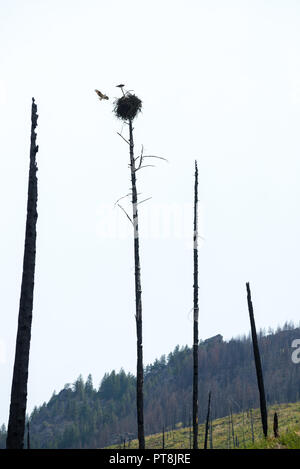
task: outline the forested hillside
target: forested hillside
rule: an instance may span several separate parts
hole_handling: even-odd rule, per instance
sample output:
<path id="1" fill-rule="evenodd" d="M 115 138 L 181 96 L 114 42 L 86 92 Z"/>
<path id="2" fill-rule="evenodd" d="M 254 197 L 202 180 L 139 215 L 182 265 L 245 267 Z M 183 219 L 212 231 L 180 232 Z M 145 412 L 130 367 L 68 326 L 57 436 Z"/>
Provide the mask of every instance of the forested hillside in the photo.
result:
<path id="1" fill-rule="evenodd" d="M 30 417 L 30 435 L 32 448 L 98 448 L 123 441 L 136 438 L 136 422 L 135 377 L 122 371 L 105 374 L 98 389 L 94 388 L 91 375 L 85 383 L 80 376 L 73 385 L 68 385 L 58 394 L 54 394 L 48 403 L 34 409 Z M 259 406 L 257 387 L 251 340 L 248 336 L 224 342 L 221 335 L 200 343 L 199 350 L 199 421 L 204 422 L 206 414 L 208 391 L 212 390 L 212 418 L 217 418 L 228 415 L 230 411 L 237 412 Z M 173 352 L 161 358 L 145 368 L 145 434 L 160 432 L 163 426 L 167 429 L 174 428 L 179 421 L 185 426 L 190 424 L 192 405 L 192 348 L 177 346 Z M 287 324 L 282 329 L 266 334 L 260 333 L 259 338 L 268 404 L 300 401 L 300 366 L 292 362 L 292 340 L 300 338 L 300 329 Z M 4 447 L 5 430 L 3 426 L 0 432 L 1 447 Z"/>

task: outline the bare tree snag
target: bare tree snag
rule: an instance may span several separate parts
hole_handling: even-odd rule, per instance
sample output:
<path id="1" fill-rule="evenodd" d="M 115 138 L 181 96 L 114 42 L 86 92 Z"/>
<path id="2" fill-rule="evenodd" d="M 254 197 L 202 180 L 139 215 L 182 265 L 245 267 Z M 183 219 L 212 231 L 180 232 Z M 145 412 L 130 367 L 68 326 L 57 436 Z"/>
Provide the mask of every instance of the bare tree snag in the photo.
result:
<path id="1" fill-rule="evenodd" d="M 30 449 L 30 425 L 28 420 L 27 425 L 27 449 Z"/>
<path id="2" fill-rule="evenodd" d="M 232 408 L 230 408 L 230 415 L 231 427 L 232 437 L 233 445 L 234 449 L 236 445 L 236 441 L 234 431 L 234 424 L 233 419 Z"/>
<path id="3" fill-rule="evenodd" d="M 254 315 L 252 302 L 251 297 L 251 292 L 249 283 L 246 283 L 247 295 L 248 306 L 251 328 L 252 339 L 254 356 L 256 371 L 259 394 L 260 400 L 260 404 L 261 418 L 264 436 L 267 437 L 268 430 L 267 413 L 267 409 L 266 402 L 264 385 L 262 368 L 257 336 Z"/>
<path id="4" fill-rule="evenodd" d="M 194 269 L 193 296 L 193 312 L 194 310 L 193 319 L 193 449 L 198 449 L 198 318 L 199 314 L 198 295 L 198 220 L 198 174 L 197 161 L 195 161 L 195 172 L 194 195 L 194 222 L 193 245 Z"/>
<path id="5" fill-rule="evenodd" d="M 125 85 L 118 85 L 122 92 L 122 97 L 116 100 L 114 109 L 115 115 L 129 126 L 129 140 L 126 139 L 119 133 L 122 138 L 129 146 L 130 161 L 129 165 L 131 173 L 131 183 L 132 209 L 133 214 L 132 218 L 122 209 L 125 213 L 127 217 L 132 223 L 134 232 L 134 254 L 135 276 L 135 296 L 136 312 L 135 317 L 136 321 L 137 343 L 137 377 L 136 396 L 137 418 L 139 449 L 145 449 L 143 397 L 143 385 L 144 381 L 143 362 L 142 324 L 142 302 L 141 275 L 139 245 L 139 232 L 138 209 L 138 196 L 136 184 L 136 171 L 142 167 L 143 156 L 143 147 L 140 157 L 134 158 L 134 149 L 133 128 L 132 124 L 133 120 L 141 110 L 142 106 L 142 101 L 135 95 L 129 92 L 124 92 L 123 88 Z M 136 161 L 140 158 L 137 168 Z"/>
<path id="6" fill-rule="evenodd" d="M 277 438 L 279 437 L 278 426 L 278 416 L 276 412 L 274 414 L 273 427 L 274 437 Z"/>
<path id="7" fill-rule="evenodd" d="M 132 200 L 133 216 L 132 216 L 134 232 L 134 251 L 135 273 L 135 287 L 136 309 L 136 320 L 137 342 L 137 409 L 138 431 L 139 449 L 145 449 L 144 424 L 143 399 L 143 385 L 144 381 L 143 372 L 143 354 L 142 331 L 142 305 L 141 274 L 139 248 L 139 234 L 138 211 L 138 201 L 136 183 L 136 177 L 134 153 L 134 146 L 132 120 L 129 120 L 130 163 L 132 190 Z"/>
<path id="8" fill-rule="evenodd" d="M 208 403 L 207 413 L 205 429 L 205 434 L 204 449 L 207 449 L 208 437 L 209 430 L 210 424 L 210 415 L 211 397 L 211 391 L 209 392 Z"/>
<path id="9" fill-rule="evenodd" d="M 37 199 L 38 195 L 37 188 L 37 171 L 36 156 L 38 149 L 36 142 L 37 111 L 37 107 L 33 97 L 32 99 L 30 161 L 28 189 L 27 214 L 23 266 L 23 268 L 17 334 L 13 375 L 9 418 L 6 445 L 7 449 L 23 449 L 24 445 L 25 422 L 27 398 L 27 390 L 29 357 L 31 334 L 35 268 L 36 248 Z"/>
<path id="10" fill-rule="evenodd" d="M 254 435 L 254 429 L 253 420 L 252 407 L 250 410 L 250 417 L 251 433 L 252 442 L 253 444 L 255 440 Z"/>
<path id="11" fill-rule="evenodd" d="M 210 420 L 210 449 L 213 449 L 213 422 L 211 417 Z"/>

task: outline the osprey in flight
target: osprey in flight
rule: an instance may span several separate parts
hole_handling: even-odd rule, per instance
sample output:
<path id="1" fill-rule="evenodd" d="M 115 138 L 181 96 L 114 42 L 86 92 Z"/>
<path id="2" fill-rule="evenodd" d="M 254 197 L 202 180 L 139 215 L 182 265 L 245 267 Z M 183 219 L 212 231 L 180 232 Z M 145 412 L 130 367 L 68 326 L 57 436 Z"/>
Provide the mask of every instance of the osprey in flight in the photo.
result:
<path id="1" fill-rule="evenodd" d="M 109 99 L 108 96 L 107 96 L 99 91 L 100 90 L 95 89 L 95 91 L 97 94 L 100 100 L 104 100 L 103 99 L 107 100 Z"/>

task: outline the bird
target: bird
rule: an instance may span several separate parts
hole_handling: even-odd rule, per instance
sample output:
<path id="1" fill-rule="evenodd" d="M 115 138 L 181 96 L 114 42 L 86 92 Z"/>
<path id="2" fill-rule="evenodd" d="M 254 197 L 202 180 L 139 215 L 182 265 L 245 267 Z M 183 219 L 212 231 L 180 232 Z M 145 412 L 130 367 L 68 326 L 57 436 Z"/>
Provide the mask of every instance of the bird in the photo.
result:
<path id="1" fill-rule="evenodd" d="M 109 98 L 108 96 L 99 91 L 100 90 L 95 89 L 95 91 L 97 94 L 100 100 L 104 100 L 102 99 L 108 100 Z"/>

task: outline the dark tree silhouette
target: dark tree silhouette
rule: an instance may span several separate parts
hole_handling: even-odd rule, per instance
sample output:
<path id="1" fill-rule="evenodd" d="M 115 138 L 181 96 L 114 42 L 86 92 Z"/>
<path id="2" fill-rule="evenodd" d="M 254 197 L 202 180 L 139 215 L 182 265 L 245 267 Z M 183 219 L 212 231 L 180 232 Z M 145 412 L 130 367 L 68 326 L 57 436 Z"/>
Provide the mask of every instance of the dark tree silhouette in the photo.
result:
<path id="1" fill-rule="evenodd" d="M 231 428 L 232 438 L 234 449 L 236 445 L 236 440 L 234 430 L 234 426 L 233 417 L 232 408 L 230 408 L 230 416 Z"/>
<path id="2" fill-rule="evenodd" d="M 210 449 L 213 449 L 213 424 L 212 417 L 210 417 Z"/>
<path id="3" fill-rule="evenodd" d="M 255 440 L 254 433 L 253 417 L 252 408 L 250 410 L 250 417 L 251 433 L 252 442 L 253 444 Z"/>
<path id="4" fill-rule="evenodd" d="M 208 437 L 209 430 L 210 424 L 210 415 L 211 397 L 211 391 L 209 392 L 208 403 L 207 413 L 205 429 L 205 434 L 204 449 L 207 449 Z"/>
<path id="5" fill-rule="evenodd" d="M 228 415 L 228 432 L 227 441 L 228 449 L 231 449 L 231 422 L 230 415 Z"/>
<path id="6" fill-rule="evenodd" d="M 133 224 L 134 228 L 134 248 L 135 270 L 135 283 L 136 305 L 136 320 L 137 342 L 137 407 L 138 429 L 139 449 L 145 449 L 144 426 L 143 397 L 143 384 L 144 380 L 143 375 L 143 356 L 142 333 L 142 306 L 141 273 L 140 265 L 139 244 L 138 207 L 137 209 L 138 202 L 136 184 L 136 172 L 134 156 L 134 147 L 132 121 L 131 119 L 129 123 L 130 159 L 132 189 Z"/>
<path id="7" fill-rule="evenodd" d="M 260 355 L 257 337 L 256 328 L 252 303 L 251 296 L 250 284 L 246 283 L 248 305 L 249 313 L 251 328 L 252 339 L 253 349 L 256 371 L 258 387 L 260 400 L 260 404 L 261 418 L 264 436 L 267 437 L 268 430 L 267 413 L 267 409 L 266 402 L 264 385 L 262 368 Z"/>
<path id="8" fill-rule="evenodd" d="M 30 449 L 30 429 L 29 420 L 27 423 L 27 449 Z"/>
<path id="9" fill-rule="evenodd" d="M 195 161 L 195 173 L 194 196 L 194 223 L 193 244 L 194 266 L 194 276 L 193 291 L 194 295 L 193 302 L 194 302 L 193 309 L 194 313 L 193 318 L 193 449 L 198 449 L 198 366 L 198 318 L 199 314 L 198 297 L 198 226 L 198 174 L 197 161 Z"/>
<path id="10" fill-rule="evenodd" d="M 24 445 L 25 421 L 26 411 L 28 372 L 32 316 L 34 284 L 36 245 L 37 200 L 37 171 L 36 156 L 38 149 L 36 142 L 36 134 L 35 129 L 37 125 L 37 107 L 33 97 L 32 99 L 30 160 L 28 190 L 27 214 L 23 268 L 17 334 L 13 375 L 9 418 L 6 445 L 7 449 L 23 449 Z"/>
<path id="11" fill-rule="evenodd" d="M 274 437 L 277 438 L 279 437 L 278 428 L 278 416 L 276 412 L 274 414 L 273 427 Z"/>
<path id="12" fill-rule="evenodd" d="M 142 103 L 138 97 L 130 93 L 124 93 L 123 88 L 121 88 L 123 96 L 116 101 L 115 110 L 116 116 L 126 122 L 129 127 L 129 148 L 131 179 L 131 185 L 132 207 L 133 216 L 131 220 L 134 231 L 134 253 L 135 275 L 136 324 L 137 338 L 137 390 L 136 394 L 137 404 L 137 417 L 139 449 L 145 449 L 144 422 L 143 385 L 144 381 L 143 370 L 143 355 L 142 332 L 142 301 L 141 278 L 139 239 L 138 197 L 136 179 L 136 173 L 142 166 L 143 156 L 140 157 L 140 162 L 137 168 L 136 163 L 137 159 L 134 156 L 133 120 L 141 109 Z"/>

